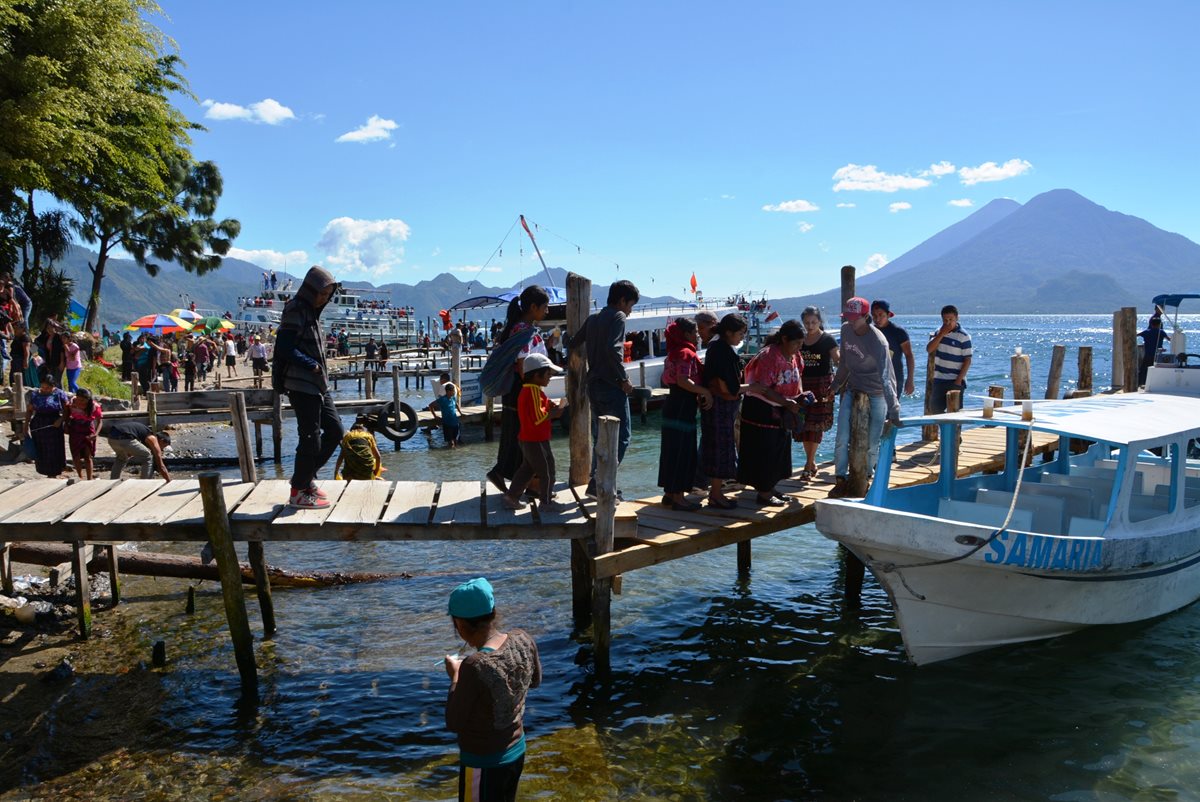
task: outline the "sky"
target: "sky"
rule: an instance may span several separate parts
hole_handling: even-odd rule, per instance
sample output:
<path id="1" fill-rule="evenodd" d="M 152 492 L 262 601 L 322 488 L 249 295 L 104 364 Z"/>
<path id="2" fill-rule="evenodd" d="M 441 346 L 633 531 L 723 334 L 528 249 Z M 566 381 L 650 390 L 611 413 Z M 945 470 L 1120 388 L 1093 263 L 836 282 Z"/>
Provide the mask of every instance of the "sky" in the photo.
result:
<path id="1" fill-rule="evenodd" d="M 242 221 L 233 256 L 293 272 L 321 263 L 343 280 L 414 283 L 444 273 L 506 287 L 538 270 L 537 258 L 515 224 L 520 213 L 532 223 L 546 262 L 588 275 L 596 284 L 630 278 L 648 295 L 684 295 L 691 274 L 710 297 L 740 292 L 790 297 L 835 287 L 842 264 L 874 270 L 999 196 L 1023 202 L 1049 189 L 1070 188 L 1098 203 L 1200 241 L 1200 214 L 1192 192 L 1200 180 L 1195 32 L 1200 26 L 1200 4 L 1193 2 L 816 3 L 566 2 L 460 3 L 160 0 L 164 14 L 152 19 L 177 45 L 194 98 L 178 98 L 184 113 L 207 128 L 193 137 L 193 155 L 217 162 L 225 181 L 218 215 Z"/>

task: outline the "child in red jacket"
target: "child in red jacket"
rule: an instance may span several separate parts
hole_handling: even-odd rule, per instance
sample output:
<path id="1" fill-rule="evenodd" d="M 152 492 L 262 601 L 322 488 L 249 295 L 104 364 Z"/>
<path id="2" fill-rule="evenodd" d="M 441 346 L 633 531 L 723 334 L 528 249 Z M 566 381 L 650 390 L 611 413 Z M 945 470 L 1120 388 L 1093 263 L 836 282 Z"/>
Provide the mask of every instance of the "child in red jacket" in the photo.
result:
<path id="1" fill-rule="evenodd" d="M 563 508 L 554 499 L 555 463 L 550 444 L 551 434 L 551 421 L 561 416 L 562 406 L 550 400 L 542 391 L 550 382 L 552 373 L 562 374 L 563 370 L 552 363 L 545 354 L 533 353 L 524 358 L 524 383 L 518 398 L 517 410 L 520 423 L 519 440 L 523 460 L 502 500 L 507 508 L 520 509 L 526 506 L 520 497 L 534 476 L 539 479 L 541 489 L 540 509 L 556 513 Z"/>

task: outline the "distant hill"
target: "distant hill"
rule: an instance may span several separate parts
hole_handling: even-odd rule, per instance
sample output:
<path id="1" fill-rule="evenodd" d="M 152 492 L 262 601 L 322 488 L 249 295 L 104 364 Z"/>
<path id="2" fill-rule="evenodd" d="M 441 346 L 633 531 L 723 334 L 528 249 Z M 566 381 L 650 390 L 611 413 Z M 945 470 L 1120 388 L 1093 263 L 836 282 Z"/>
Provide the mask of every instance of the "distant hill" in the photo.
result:
<path id="1" fill-rule="evenodd" d="M 1041 194 L 954 246 L 913 266 L 907 254 L 899 258 L 910 264 L 899 272 L 883 269 L 861 281 L 865 297 L 888 299 L 899 314 L 936 313 L 944 304 L 953 303 L 964 313 L 1101 313 L 1132 305 L 1147 308 L 1154 293 L 1192 290 L 1200 273 L 1200 246 L 1178 234 L 1164 231 L 1141 219 L 1106 209 L 1070 190 L 1060 189 Z M 817 295 L 775 300 L 772 305 L 785 317 L 798 315 L 805 305 L 813 304 L 835 311 L 840 303 L 840 291 L 835 289 Z"/>

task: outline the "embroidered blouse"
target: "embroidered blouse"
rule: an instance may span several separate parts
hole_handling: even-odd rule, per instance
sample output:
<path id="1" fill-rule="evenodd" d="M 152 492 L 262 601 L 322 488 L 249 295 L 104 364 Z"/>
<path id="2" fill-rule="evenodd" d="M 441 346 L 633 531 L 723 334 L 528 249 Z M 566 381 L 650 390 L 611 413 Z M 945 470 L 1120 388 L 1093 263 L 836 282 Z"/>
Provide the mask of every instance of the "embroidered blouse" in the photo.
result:
<path id="1" fill-rule="evenodd" d="M 764 347 L 745 368 L 745 381 L 751 385 L 758 384 L 772 389 L 777 393 L 787 399 L 793 399 L 800 395 L 802 385 L 801 378 L 804 366 L 803 361 L 798 354 L 790 358 L 785 356 L 777 344 Z M 780 406 L 752 388 L 747 393 L 773 406 Z"/>

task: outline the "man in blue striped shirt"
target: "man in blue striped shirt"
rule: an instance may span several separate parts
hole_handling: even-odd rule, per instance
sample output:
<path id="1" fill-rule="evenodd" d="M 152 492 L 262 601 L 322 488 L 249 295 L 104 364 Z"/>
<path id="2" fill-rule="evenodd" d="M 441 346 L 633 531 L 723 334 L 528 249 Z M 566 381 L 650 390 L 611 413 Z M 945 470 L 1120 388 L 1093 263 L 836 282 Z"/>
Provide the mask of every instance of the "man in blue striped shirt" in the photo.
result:
<path id="1" fill-rule="evenodd" d="M 949 390 L 959 390 L 965 392 L 967 386 L 966 378 L 972 359 L 972 345 L 970 337 L 959 325 L 957 308 L 950 304 L 941 309 L 942 326 L 931 334 L 926 352 L 934 356 L 934 369 L 933 386 L 929 411 L 935 415 L 946 411 L 946 395 Z"/>

